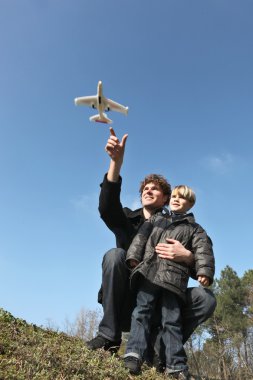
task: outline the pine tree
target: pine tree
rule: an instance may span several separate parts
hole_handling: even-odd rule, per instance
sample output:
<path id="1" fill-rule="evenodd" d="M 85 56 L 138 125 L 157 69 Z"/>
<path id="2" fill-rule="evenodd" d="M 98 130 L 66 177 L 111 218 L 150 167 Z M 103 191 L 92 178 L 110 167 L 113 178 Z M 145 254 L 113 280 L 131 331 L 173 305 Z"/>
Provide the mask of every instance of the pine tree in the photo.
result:
<path id="1" fill-rule="evenodd" d="M 247 298 L 247 290 L 243 282 L 238 276 L 236 272 L 230 267 L 227 265 L 221 273 L 220 279 L 215 281 L 214 290 L 217 300 L 217 306 L 214 315 L 209 321 L 208 325 L 211 336 L 211 340 L 207 344 L 212 345 L 217 354 L 219 372 L 221 377 L 225 380 L 231 378 L 241 378 L 243 372 L 246 367 L 244 360 L 245 356 L 242 352 L 243 343 L 247 335 L 248 323 L 248 316 L 245 312 L 245 301 Z"/>

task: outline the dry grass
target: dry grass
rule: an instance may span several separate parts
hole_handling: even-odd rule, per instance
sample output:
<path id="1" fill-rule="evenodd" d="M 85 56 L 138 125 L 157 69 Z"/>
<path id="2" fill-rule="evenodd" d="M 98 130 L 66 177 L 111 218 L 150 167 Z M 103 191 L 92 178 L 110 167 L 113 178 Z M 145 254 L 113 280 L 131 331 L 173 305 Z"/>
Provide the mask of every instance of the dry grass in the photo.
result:
<path id="1" fill-rule="evenodd" d="M 107 352 L 101 350 L 94 352 L 89 351 L 85 346 L 83 340 L 61 333 L 46 329 L 30 324 L 23 320 L 15 318 L 9 313 L 0 308 L 0 380 L 121 380 L 125 379 L 159 380 L 166 379 L 163 375 L 157 373 L 155 369 L 144 367 L 141 376 L 132 377 L 125 369 L 120 359 L 112 356 Z"/>

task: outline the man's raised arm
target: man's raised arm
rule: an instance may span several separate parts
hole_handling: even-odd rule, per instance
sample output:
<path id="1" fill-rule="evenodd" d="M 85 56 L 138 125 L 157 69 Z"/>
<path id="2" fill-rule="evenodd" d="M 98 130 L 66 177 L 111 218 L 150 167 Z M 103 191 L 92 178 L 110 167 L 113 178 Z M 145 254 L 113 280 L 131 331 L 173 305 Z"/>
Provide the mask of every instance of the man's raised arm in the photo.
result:
<path id="1" fill-rule="evenodd" d="M 123 163 L 125 147 L 126 142 L 128 135 L 126 134 L 123 136 L 121 141 L 118 139 L 113 128 L 111 126 L 110 129 L 110 136 L 105 147 L 106 152 L 107 152 L 111 159 L 109 169 L 107 175 L 107 180 L 111 182 L 118 182 L 120 173 L 121 167 Z"/>

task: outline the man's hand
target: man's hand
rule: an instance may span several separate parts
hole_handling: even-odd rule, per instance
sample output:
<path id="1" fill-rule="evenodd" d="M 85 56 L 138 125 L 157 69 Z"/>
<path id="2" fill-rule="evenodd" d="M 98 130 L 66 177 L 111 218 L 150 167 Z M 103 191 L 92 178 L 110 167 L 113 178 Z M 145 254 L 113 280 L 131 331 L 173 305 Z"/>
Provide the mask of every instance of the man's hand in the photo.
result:
<path id="1" fill-rule="evenodd" d="M 111 158 L 113 160 L 122 162 L 124 154 L 125 146 L 128 135 L 126 134 L 123 136 L 121 141 L 118 139 L 113 128 L 111 126 L 110 128 L 110 136 L 105 147 L 105 150 Z"/>
<path id="2" fill-rule="evenodd" d="M 113 182 L 117 182 L 119 179 L 120 172 L 123 161 L 124 155 L 125 146 L 128 135 L 126 134 L 123 136 L 121 141 L 118 139 L 112 127 L 110 127 L 110 136 L 105 147 L 105 149 L 109 156 L 111 157 L 109 169 L 107 175 L 107 177 L 108 181 Z"/>
<path id="3" fill-rule="evenodd" d="M 155 249 L 156 252 L 160 258 L 169 259 L 176 262 L 182 262 L 190 266 L 193 264 L 194 260 L 193 254 L 188 250 L 178 241 L 173 239 L 168 239 L 167 237 L 167 243 L 158 243 Z"/>
<path id="4" fill-rule="evenodd" d="M 198 276 L 198 280 L 199 282 L 202 286 L 206 286 L 208 287 L 210 283 L 210 281 L 208 277 L 203 275 L 202 276 Z"/>

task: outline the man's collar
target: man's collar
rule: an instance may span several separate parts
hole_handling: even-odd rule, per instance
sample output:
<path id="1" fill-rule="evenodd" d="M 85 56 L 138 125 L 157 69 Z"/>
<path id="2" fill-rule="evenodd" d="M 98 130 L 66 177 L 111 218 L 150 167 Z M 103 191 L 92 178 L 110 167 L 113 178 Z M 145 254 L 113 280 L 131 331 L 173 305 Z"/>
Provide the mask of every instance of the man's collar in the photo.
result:
<path id="1" fill-rule="evenodd" d="M 139 209 L 132 211 L 129 213 L 128 217 L 131 218 L 139 217 L 140 216 L 144 218 L 143 208 L 139 208 Z M 158 213 L 159 212 L 163 214 L 164 215 L 170 215 L 169 210 L 164 207 L 156 209 L 154 213 L 151 215 L 154 215 Z"/>
<path id="2" fill-rule="evenodd" d="M 138 209 L 130 212 L 128 216 L 129 218 L 133 218 L 141 216 L 143 217 L 143 209 L 141 208 Z"/>

